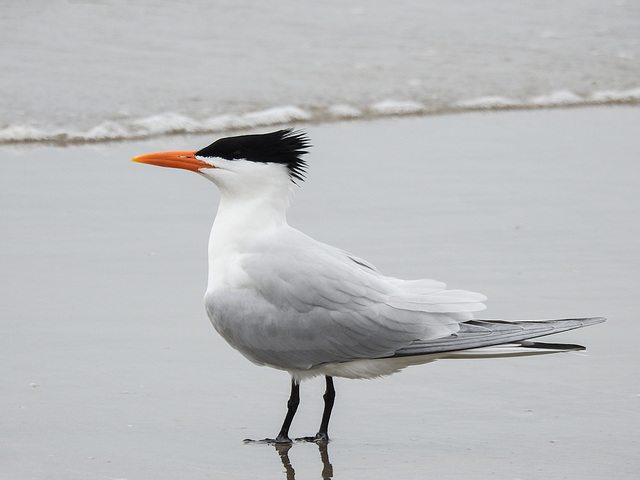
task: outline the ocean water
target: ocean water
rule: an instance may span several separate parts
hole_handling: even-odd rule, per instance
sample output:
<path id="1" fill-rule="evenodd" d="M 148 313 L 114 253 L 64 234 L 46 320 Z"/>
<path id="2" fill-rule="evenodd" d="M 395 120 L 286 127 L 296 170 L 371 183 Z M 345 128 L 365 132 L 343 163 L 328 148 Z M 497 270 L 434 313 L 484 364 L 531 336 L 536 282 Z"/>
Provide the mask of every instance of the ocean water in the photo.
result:
<path id="1" fill-rule="evenodd" d="M 287 0 L 273 2 L 184 0 L 180 1 L 54 0 L 26 2 L 4 2 L 0 10 L 0 49 L 3 69 L 0 78 L 0 143 L 32 142 L 75 143 L 141 138 L 172 133 L 206 133 L 286 123 L 325 122 L 356 118 L 436 114 L 482 109 L 534 108 L 592 104 L 640 104 L 640 2 L 629 0 L 512 1 L 508 0 L 361 1 L 337 0 L 318 2 Z"/>

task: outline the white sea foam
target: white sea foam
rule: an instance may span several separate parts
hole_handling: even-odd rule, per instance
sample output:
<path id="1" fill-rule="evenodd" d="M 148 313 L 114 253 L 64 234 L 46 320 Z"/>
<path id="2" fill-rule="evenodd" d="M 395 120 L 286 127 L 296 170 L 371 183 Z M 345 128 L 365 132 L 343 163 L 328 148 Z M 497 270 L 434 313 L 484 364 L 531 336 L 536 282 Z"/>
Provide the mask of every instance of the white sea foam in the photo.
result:
<path id="1" fill-rule="evenodd" d="M 208 131 L 223 131 L 239 129 L 252 128 L 261 126 L 274 125 L 295 122 L 303 122 L 312 120 L 313 116 L 308 112 L 296 106 L 284 106 L 238 115 L 223 115 L 214 117 L 204 120 L 201 124 L 201 129 Z"/>
<path id="2" fill-rule="evenodd" d="M 12 125 L 0 130 L 0 143 L 10 143 L 36 141 L 43 141 L 47 139 L 47 133 L 39 129 L 33 127 L 22 125 Z"/>
<path id="3" fill-rule="evenodd" d="M 596 92 L 590 97 L 593 101 L 601 103 L 621 102 L 640 101 L 640 88 L 637 88 L 624 91 L 609 91 L 611 90 Z"/>
<path id="4" fill-rule="evenodd" d="M 530 104 L 537 106 L 544 107 L 568 105 L 576 105 L 584 102 L 584 99 L 578 95 L 568 90 L 559 90 L 547 95 L 538 96 L 531 99 Z"/>
<path id="5" fill-rule="evenodd" d="M 102 141 L 120 138 L 126 138 L 129 133 L 124 125 L 113 121 L 105 121 L 92 129 L 85 133 L 70 134 L 71 139 L 75 137 L 79 140 L 96 141 Z"/>
<path id="6" fill-rule="evenodd" d="M 137 131 L 139 135 L 144 136 L 159 135 L 169 133 L 195 133 L 202 130 L 202 124 L 186 116 L 175 113 L 169 112 L 164 114 L 156 115 L 134 121 L 129 127 Z"/>
<path id="7" fill-rule="evenodd" d="M 520 107 L 524 106 L 522 102 L 501 96 L 483 96 L 478 98 L 466 100 L 457 103 L 456 106 L 460 108 L 473 110 L 480 109 L 499 109 Z"/>
<path id="8" fill-rule="evenodd" d="M 340 119 L 353 118 L 357 118 L 363 115 L 362 111 L 350 105 L 346 104 L 339 104 L 328 107 L 328 112 L 331 116 Z"/>
<path id="9" fill-rule="evenodd" d="M 0 130 L 0 144 L 43 142 L 62 144 L 69 143 L 87 143 L 145 138 L 162 135 L 179 134 L 213 133 L 280 125 L 288 126 L 302 123 L 389 117 L 401 115 L 416 115 L 450 113 L 462 113 L 467 111 L 567 107 L 600 104 L 640 104 L 640 88 L 621 91 L 610 90 L 595 92 L 588 96 L 581 96 L 569 90 L 560 90 L 521 101 L 501 96 L 483 96 L 429 109 L 418 101 L 383 100 L 360 108 L 349 104 L 337 104 L 307 109 L 291 105 L 240 114 L 219 115 L 200 120 L 181 114 L 170 112 L 137 119 L 119 120 L 106 120 L 84 132 L 71 129 L 56 128 L 49 130 L 21 124 L 7 126 Z"/>
<path id="10" fill-rule="evenodd" d="M 376 115 L 382 116 L 405 115 L 421 113 L 425 111 L 425 107 L 421 103 L 410 101 L 406 101 L 387 100 L 375 103 L 370 107 L 370 111 Z"/>
<path id="11" fill-rule="evenodd" d="M 295 106 L 284 106 L 246 114 L 240 117 L 239 122 L 241 127 L 252 127 L 299 121 L 306 121 L 311 120 L 312 116 L 311 114 L 304 110 Z"/>

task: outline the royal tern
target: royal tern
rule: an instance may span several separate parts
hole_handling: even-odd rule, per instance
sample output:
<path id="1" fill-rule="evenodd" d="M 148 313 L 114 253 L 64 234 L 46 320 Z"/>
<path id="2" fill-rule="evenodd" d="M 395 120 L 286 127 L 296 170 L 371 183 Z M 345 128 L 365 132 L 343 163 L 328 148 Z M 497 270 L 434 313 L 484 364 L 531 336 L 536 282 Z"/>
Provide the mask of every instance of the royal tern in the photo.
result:
<path id="1" fill-rule="evenodd" d="M 484 309 L 484 296 L 474 292 L 447 289 L 443 283 L 432 280 L 405 280 L 384 276 L 370 263 L 346 252 L 315 240 L 289 226 L 285 218 L 293 186 L 303 180 L 307 164 L 302 157 L 310 145 L 304 132 L 288 129 L 265 134 L 223 138 L 198 151 L 160 152 L 138 156 L 132 161 L 193 171 L 213 182 L 220 190 L 220 202 L 208 245 L 209 265 L 208 284 L 204 300 L 208 315 L 214 327 L 227 342 L 252 362 L 289 372 L 292 378 L 287 413 L 281 430 L 272 442 L 290 443 L 289 429 L 299 403 L 299 385 L 302 380 L 321 375 L 326 379 L 325 406 L 318 434 L 303 439 L 311 441 L 328 441 L 328 426 L 335 395 L 332 377 L 371 378 L 392 374 L 408 366 L 422 364 L 443 358 L 505 357 L 560 352 L 584 349 L 578 345 L 538 343 L 528 340 L 606 321 L 600 317 L 554 320 L 512 322 L 474 319 L 473 313 Z"/>

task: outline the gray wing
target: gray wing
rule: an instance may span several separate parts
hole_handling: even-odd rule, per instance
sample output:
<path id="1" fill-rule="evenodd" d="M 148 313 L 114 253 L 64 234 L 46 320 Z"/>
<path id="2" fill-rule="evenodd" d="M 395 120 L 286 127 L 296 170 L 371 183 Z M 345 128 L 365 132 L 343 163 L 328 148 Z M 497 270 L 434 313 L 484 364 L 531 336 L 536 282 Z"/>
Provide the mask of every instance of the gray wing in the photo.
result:
<path id="1" fill-rule="evenodd" d="M 472 318 L 471 312 L 483 309 L 483 295 L 460 290 L 446 290 L 444 284 L 429 280 L 404 281 L 383 276 L 368 263 L 332 247 L 317 242 L 294 230 L 281 239 L 273 238 L 255 246 L 241 258 L 240 264 L 252 283 L 245 288 L 222 290 L 209 293 L 206 301 L 208 312 L 216 328 L 229 343 L 254 362 L 286 369 L 305 369 L 322 363 L 386 357 L 416 341 L 450 337 L 460 329 L 459 324 Z"/>
<path id="2" fill-rule="evenodd" d="M 458 332 L 450 336 L 432 340 L 422 340 L 416 341 L 411 344 L 396 351 L 393 356 L 412 356 L 464 350 L 518 342 L 584 327 L 604 322 L 606 318 L 600 317 L 568 319 L 534 321 L 517 321 L 511 322 L 496 320 L 473 320 L 461 324 Z"/>

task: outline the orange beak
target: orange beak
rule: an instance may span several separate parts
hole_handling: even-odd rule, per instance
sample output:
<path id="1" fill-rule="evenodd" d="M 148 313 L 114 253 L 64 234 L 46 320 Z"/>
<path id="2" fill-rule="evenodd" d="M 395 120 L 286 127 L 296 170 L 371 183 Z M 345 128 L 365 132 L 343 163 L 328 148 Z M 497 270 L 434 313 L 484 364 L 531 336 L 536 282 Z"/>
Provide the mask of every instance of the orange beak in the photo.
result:
<path id="1" fill-rule="evenodd" d="M 195 151 L 171 151 L 169 152 L 159 152 L 142 155 L 131 159 L 132 161 L 142 163 L 165 167 L 185 169 L 199 173 L 201 168 L 216 168 L 205 162 L 195 158 Z"/>

